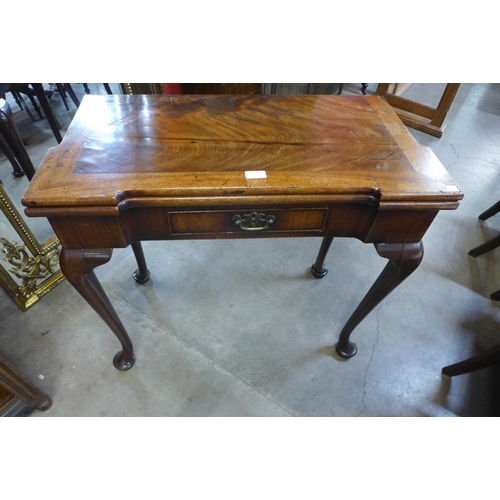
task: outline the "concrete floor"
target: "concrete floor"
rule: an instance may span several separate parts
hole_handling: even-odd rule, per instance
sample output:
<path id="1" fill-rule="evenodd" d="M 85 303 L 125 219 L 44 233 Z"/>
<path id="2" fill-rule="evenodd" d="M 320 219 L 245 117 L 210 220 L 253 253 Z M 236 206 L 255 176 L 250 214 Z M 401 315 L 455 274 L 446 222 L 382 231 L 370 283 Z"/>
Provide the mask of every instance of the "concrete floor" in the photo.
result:
<path id="1" fill-rule="evenodd" d="M 136 267 L 131 249 L 116 250 L 110 263 L 96 270 L 100 280 L 128 330 L 136 350 L 137 364 L 130 372 L 117 372 L 111 362 L 120 345 L 111 332 L 67 282 L 63 282 L 26 313 L 21 312 L 4 290 L 0 288 L 0 351 L 54 400 L 50 410 L 32 413 L 32 417 L 60 416 L 499 416 L 500 365 L 451 379 L 441 375 L 441 368 L 484 350 L 499 341 L 499 305 L 488 297 L 500 287 L 500 267 L 496 250 L 474 260 L 466 252 L 500 232 L 500 216 L 481 223 L 476 217 L 499 199 L 500 153 L 500 84 L 462 84 L 448 115 L 444 135 L 440 139 L 409 129 L 418 141 L 431 147 L 466 195 L 457 211 L 441 211 L 424 238 L 425 256 L 418 270 L 364 320 L 351 336 L 358 346 L 358 355 L 345 362 L 332 351 L 340 330 L 385 264 L 372 247 L 351 239 L 335 239 L 327 261 L 330 272 L 324 280 L 313 279 L 308 272 L 320 245 L 320 239 L 287 239 L 144 242 L 144 248 L 153 279 L 145 286 L 136 285 L 130 276 Z M 35 166 L 56 142 L 45 120 L 33 122 L 8 98 Z M 28 181 L 11 177 L 9 161 L 1 157 L 0 176 L 10 196 L 19 203 Z M 426 103 L 440 93 L 440 85 L 414 85 L 407 95 Z M 68 113 L 56 95 L 52 100 L 64 133 L 76 109 L 72 102 Z M 52 233 L 44 220 L 27 219 L 40 241 Z M 105 93 L 103 86 L 91 85 L 92 93 Z M 75 91 L 83 96 L 83 86 L 74 84 Z M 359 88 L 346 86 L 346 94 Z"/>

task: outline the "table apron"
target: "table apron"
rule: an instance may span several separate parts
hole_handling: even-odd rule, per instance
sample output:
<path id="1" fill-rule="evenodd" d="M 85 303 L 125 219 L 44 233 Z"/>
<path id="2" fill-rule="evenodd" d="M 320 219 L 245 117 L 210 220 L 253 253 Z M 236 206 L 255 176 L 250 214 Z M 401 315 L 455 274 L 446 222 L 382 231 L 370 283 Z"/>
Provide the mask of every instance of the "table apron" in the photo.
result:
<path id="1" fill-rule="evenodd" d="M 421 240 L 425 232 L 438 212 L 437 210 L 391 210 L 377 211 L 377 207 L 366 204 L 323 204 L 290 206 L 279 205 L 234 207 L 230 206 L 191 207 L 187 209 L 176 207 L 143 207 L 124 210 L 117 216 L 90 216 L 80 215 L 48 217 L 64 248 L 123 248 L 136 241 L 185 239 L 307 237 L 353 237 L 368 243 L 393 242 L 416 242 Z"/>

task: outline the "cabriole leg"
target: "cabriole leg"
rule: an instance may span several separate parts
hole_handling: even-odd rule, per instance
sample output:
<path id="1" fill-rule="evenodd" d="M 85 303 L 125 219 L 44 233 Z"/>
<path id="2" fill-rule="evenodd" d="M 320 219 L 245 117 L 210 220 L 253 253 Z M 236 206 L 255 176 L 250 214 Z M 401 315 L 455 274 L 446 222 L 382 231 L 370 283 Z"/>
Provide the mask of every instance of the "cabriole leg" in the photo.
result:
<path id="1" fill-rule="evenodd" d="M 380 256 L 389 259 L 389 261 L 377 279 L 349 319 L 341 332 L 336 348 L 337 353 L 344 358 L 349 358 L 355 355 L 357 351 L 357 347 L 349 338 L 355 327 L 388 295 L 398 286 L 417 268 L 421 261 L 423 256 L 423 245 L 421 241 L 417 243 L 389 244 L 375 244 L 375 248 Z"/>
<path id="2" fill-rule="evenodd" d="M 112 249 L 85 250 L 81 249 L 63 249 L 60 258 L 61 269 L 68 280 L 111 329 L 122 345 L 122 350 L 115 355 L 113 363 L 116 368 L 123 371 L 130 369 L 135 364 L 132 342 L 102 287 L 93 270 L 97 266 L 104 264 L 110 260 L 112 253 Z"/>

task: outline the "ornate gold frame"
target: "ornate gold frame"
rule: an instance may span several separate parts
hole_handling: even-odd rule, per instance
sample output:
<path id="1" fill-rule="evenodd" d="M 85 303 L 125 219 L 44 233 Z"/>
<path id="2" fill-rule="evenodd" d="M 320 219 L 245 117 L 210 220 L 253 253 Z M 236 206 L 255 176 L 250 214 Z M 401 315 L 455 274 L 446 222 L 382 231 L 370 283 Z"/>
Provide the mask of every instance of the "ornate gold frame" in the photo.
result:
<path id="1" fill-rule="evenodd" d="M 25 311 L 34 304 L 44 295 L 65 279 L 59 267 L 59 251 L 60 243 L 56 236 L 52 237 L 40 244 L 19 213 L 6 193 L 0 180 L 0 208 L 24 243 L 22 246 L 17 241 L 9 241 L 5 238 L 0 238 L 0 242 L 5 261 L 9 262 L 13 267 L 7 270 L 0 264 L 0 284 L 15 301 L 21 310 Z M 12 274 L 22 281 L 21 286 L 14 280 Z"/>

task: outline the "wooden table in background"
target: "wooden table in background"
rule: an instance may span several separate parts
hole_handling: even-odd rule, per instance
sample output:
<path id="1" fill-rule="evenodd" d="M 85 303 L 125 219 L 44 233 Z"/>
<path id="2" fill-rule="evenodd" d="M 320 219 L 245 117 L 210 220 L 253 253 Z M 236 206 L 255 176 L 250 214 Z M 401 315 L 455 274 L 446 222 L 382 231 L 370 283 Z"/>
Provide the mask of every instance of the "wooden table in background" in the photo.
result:
<path id="1" fill-rule="evenodd" d="M 69 281 L 106 322 L 123 346 L 114 359 L 115 368 L 126 371 L 135 364 L 132 343 L 92 269 L 110 260 L 113 248 L 132 246 L 138 262 L 135 280 L 143 284 L 150 278 L 140 242 L 144 240 L 274 237 L 323 237 L 323 242 L 311 272 L 321 278 L 328 272 L 323 260 L 334 237 L 352 237 L 374 245 L 378 254 L 389 261 L 343 329 L 335 350 L 346 359 L 356 354 L 356 346 L 349 338 L 354 328 L 386 296 L 417 268 L 423 256 L 422 237 L 440 210 L 457 208 L 462 193 L 432 152 L 416 142 L 384 99 L 376 96 L 172 95 L 85 96 L 62 144 L 48 152 L 23 198 L 27 216 L 47 216 L 62 244 L 61 268 Z"/>
<path id="2" fill-rule="evenodd" d="M 377 89 L 376 94 L 384 97 L 393 108 L 404 124 L 410 127 L 439 138 L 441 138 L 445 128 L 444 121 L 456 95 L 460 86 L 460 83 L 447 83 L 436 108 L 410 100 L 401 96 L 411 84 L 398 84 L 380 83 Z M 398 91 L 398 86 L 401 86 L 400 94 Z"/>

